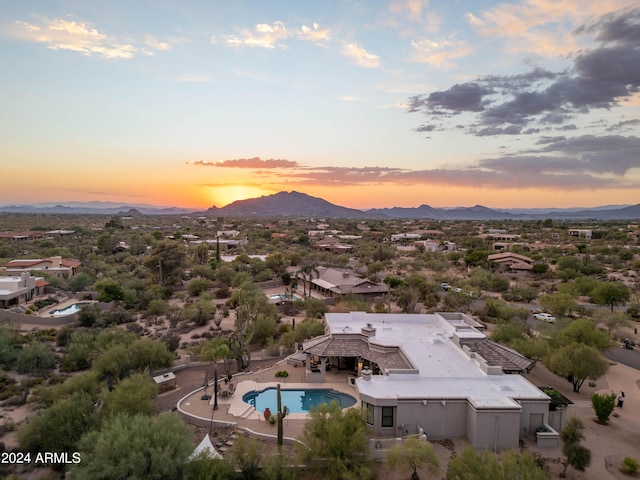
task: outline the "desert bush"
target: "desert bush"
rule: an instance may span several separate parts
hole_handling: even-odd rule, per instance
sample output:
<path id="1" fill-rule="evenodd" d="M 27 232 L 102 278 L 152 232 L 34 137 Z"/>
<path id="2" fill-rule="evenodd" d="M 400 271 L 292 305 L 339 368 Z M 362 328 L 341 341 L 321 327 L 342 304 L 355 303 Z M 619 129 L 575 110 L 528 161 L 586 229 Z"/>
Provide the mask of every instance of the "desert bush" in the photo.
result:
<path id="1" fill-rule="evenodd" d="M 625 457 L 622 462 L 621 467 L 624 472 L 631 475 L 636 473 L 638 470 L 639 464 L 637 463 L 639 462 L 634 459 L 630 457 Z"/>
<path id="2" fill-rule="evenodd" d="M 591 397 L 591 401 L 599 423 L 606 424 L 615 407 L 616 393 L 607 394 L 603 394 L 593 393 Z"/>

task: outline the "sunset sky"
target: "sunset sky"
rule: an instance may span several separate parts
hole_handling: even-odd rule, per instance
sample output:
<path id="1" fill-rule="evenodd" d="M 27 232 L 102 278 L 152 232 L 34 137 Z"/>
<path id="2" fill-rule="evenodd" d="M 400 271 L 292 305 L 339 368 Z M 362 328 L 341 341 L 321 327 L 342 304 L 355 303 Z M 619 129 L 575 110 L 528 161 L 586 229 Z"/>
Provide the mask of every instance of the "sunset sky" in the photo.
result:
<path id="1" fill-rule="evenodd" d="M 295 190 L 352 208 L 410 206 L 569 207 L 640 203 L 640 8 L 637 0 L 526 0 L 505 2 L 482 0 L 223 1 L 219 0 L 32 0 L 0 2 L 0 205 L 77 201 L 100 201 L 199 208 L 220 207 L 235 200 Z"/>

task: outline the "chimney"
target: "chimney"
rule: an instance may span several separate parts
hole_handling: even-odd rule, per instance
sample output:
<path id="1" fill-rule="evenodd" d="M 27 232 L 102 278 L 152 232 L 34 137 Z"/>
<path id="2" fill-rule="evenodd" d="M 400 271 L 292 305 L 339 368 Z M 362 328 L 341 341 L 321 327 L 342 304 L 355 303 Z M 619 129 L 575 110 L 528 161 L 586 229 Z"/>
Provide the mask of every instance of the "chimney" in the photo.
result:
<path id="1" fill-rule="evenodd" d="M 376 331 L 375 327 L 373 327 L 371 323 L 367 323 L 366 327 L 362 327 L 361 330 L 361 335 L 367 338 L 369 338 L 375 336 Z"/>
<path id="2" fill-rule="evenodd" d="M 368 368 L 370 367 L 365 367 L 362 371 L 362 377 L 363 381 L 367 381 L 367 382 L 371 380 L 372 371 Z"/>
<path id="3" fill-rule="evenodd" d="M 61 266 L 62 257 L 60 256 L 54 256 L 49 258 L 52 264 L 51 268 L 60 268 Z"/>

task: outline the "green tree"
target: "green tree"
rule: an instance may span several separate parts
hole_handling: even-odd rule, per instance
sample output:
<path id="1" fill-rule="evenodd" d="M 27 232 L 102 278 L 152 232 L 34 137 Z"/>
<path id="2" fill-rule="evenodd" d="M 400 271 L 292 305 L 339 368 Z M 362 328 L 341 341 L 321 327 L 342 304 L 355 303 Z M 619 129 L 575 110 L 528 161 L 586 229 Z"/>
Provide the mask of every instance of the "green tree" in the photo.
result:
<path id="1" fill-rule="evenodd" d="M 216 305 L 206 298 L 202 298 L 196 302 L 191 304 L 184 309 L 185 318 L 199 326 L 206 325 L 209 320 L 213 319 L 216 311 Z"/>
<path id="2" fill-rule="evenodd" d="M 142 415 L 131 416 L 124 414 L 116 414 L 105 421 L 100 429 L 91 431 L 80 440 L 79 447 L 81 462 L 71 468 L 70 478 L 86 480 L 139 479 L 182 479 L 186 468 L 186 461 L 193 447 L 188 429 L 179 417 L 166 413 L 154 417 Z"/>
<path id="3" fill-rule="evenodd" d="M 597 349 L 591 346 L 574 342 L 564 347 L 554 351 L 545 358 L 545 365 L 549 370 L 570 380 L 573 386 L 573 391 L 577 393 L 586 379 L 596 380 L 608 371 L 609 365 Z"/>
<path id="4" fill-rule="evenodd" d="M 403 471 L 408 470 L 412 471 L 411 480 L 419 480 L 419 476 L 417 472 L 418 468 L 427 468 L 429 472 L 433 475 L 437 474 L 439 470 L 439 462 L 431 444 L 426 441 L 422 441 L 419 436 L 413 435 L 406 438 L 401 445 L 395 445 L 387 452 L 387 461 L 390 467 L 395 470 L 397 469 Z"/>
<path id="5" fill-rule="evenodd" d="M 488 262 L 488 257 L 490 252 L 486 250 L 472 248 L 466 252 L 464 258 L 465 264 L 469 267 L 486 266 Z"/>
<path id="6" fill-rule="evenodd" d="M 196 297 L 198 296 L 207 290 L 213 287 L 214 283 L 210 280 L 205 278 L 198 278 L 191 281 L 188 286 L 188 290 L 190 295 Z"/>
<path id="7" fill-rule="evenodd" d="M 130 345 L 129 350 L 131 359 L 132 368 L 142 371 L 147 368 L 154 370 L 170 367 L 174 358 L 164 342 L 154 340 L 144 337 L 139 339 Z"/>
<path id="8" fill-rule="evenodd" d="M 309 419 L 305 425 L 302 437 L 302 444 L 299 451 L 301 461 L 323 478 L 339 480 L 352 480 L 368 478 L 371 471 L 371 464 L 368 454 L 368 447 L 366 437 L 366 424 L 363 412 L 359 409 L 349 409 L 343 410 L 337 402 L 333 401 L 329 404 L 323 403 L 316 408 L 312 408 Z"/>
<path id="9" fill-rule="evenodd" d="M 19 373 L 37 375 L 42 374 L 54 368 L 56 363 L 56 359 L 52 350 L 47 346 L 40 342 L 33 342 L 18 352 L 15 367 Z"/>
<path id="10" fill-rule="evenodd" d="M 18 438 L 21 450 L 32 452 L 72 452 L 77 450 L 77 444 L 81 437 L 95 425 L 94 401 L 86 391 L 78 391 L 57 402 L 43 412 L 31 417 L 18 432 Z"/>
<path id="11" fill-rule="evenodd" d="M 240 435 L 231 452 L 231 462 L 241 471 L 241 478 L 248 480 L 252 480 L 257 479 L 259 474 L 261 461 L 260 446 L 257 440 Z"/>
<path id="12" fill-rule="evenodd" d="M 109 233 L 104 233 L 99 236 L 96 242 L 96 246 L 102 253 L 107 254 L 112 254 L 114 250 L 118 245 L 118 239 L 114 236 Z"/>
<path id="13" fill-rule="evenodd" d="M 613 412 L 615 408 L 616 395 L 615 393 L 609 394 L 604 394 L 592 393 L 591 400 L 592 406 L 600 423 L 605 424 L 607 423 L 610 416 Z"/>
<path id="14" fill-rule="evenodd" d="M 609 335 L 611 335 L 617 330 L 623 327 L 632 327 L 632 324 L 626 313 L 622 312 L 608 312 L 604 310 L 600 310 L 594 313 L 594 320 L 599 325 L 603 325 Z"/>
<path id="15" fill-rule="evenodd" d="M 118 383 L 112 391 L 105 394 L 104 401 L 105 411 L 109 413 L 125 413 L 133 416 L 137 414 L 152 415 L 156 412 L 152 401 L 158 393 L 158 387 L 148 375 L 138 374 L 134 374 Z"/>
<path id="16" fill-rule="evenodd" d="M 188 264 L 188 258 L 185 249 L 179 244 L 169 240 L 165 240 L 158 243 L 144 262 L 144 266 L 150 270 L 161 285 L 171 285 L 179 280 Z"/>
<path id="17" fill-rule="evenodd" d="M 630 291 L 627 286 L 619 282 L 604 282 L 596 286 L 591 292 L 591 298 L 594 303 L 610 306 L 611 311 L 612 313 L 615 305 L 624 305 L 630 300 Z"/>
<path id="18" fill-rule="evenodd" d="M 566 475 L 567 467 L 570 465 L 578 471 L 584 471 L 591 463 L 591 451 L 581 444 L 584 437 L 583 431 L 584 427 L 583 421 L 576 417 L 572 417 L 567 422 L 564 429 L 560 433 L 563 454 L 567 457 L 564 463 L 564 468 L 560 476 L 564 478 Z"/>
<path id="19" fill-rule="evenodd" d="M 190 459 L 186 468 L 185 480 L 229 480 L 237 477 L 233 467 L 227 460 L 213 457 L 206 452 L 203 452 L 198 455 Z"/>
<path id="20" fill-rule="evenodd" d="M 0 368 L 7 367 L 11 365 L 15 360 L 17 352 L 16 351 L 13 339 L 14 337 L 10 329 L 3 325 L 0 325 Z"/>
<path id="21" fill-rule="evenodd" d="M 539 300 L 542 307 L 547 311 L 556 316 L 567 316 L 572 311 L 576 304 L 575 298 L 571 295 L 566 293 L 555 293 L 557 294 L 546 295 L 542 295 Z"/>
<path id="22" fill-rule="evenodd" d="M 110 302 L 116 300 L 124 300 L 124 293 L 122 288 L 116 281 L 111 278 L 105 278 L 97 281 L 94 285 L 94 289 L 100 293 L 98 299 L 102 302 Z"/>
<path id="23" fill-rule="evenodd" d="M 193 260 L 194 264 L 199 265 L 203 265 L 207 264 L 209 248 L 207 244 L 200 244 L 195 247 L 193 256 Z"/>
<path id="24" fill-rule="evenodd" d="M 589 319 L 581 318 L 572 322 L 566 327 L 560 330 L 554 332 L 550 340 L 551 346 L 555 348 L 562 347 L 574 342 L 591 346 L 602 352 L 611 346 L 611 341 L 608 333 L 597 328 Z"/>
<path id="25" fill-rule="evenodd" d="M 89 273 L 85 272 L 80 272 L 68 279 L 67 284 L 73 292 L 83 291 L 93 284 L 95 280 Z"/>
<path id="26" fill-rule="evenodd" d="M 501 455 L 487 450 L 478 451 L 471 447 L 466 447 L 462 452 L 450 460 L 449 467 L 446 477 L 447 480 L 509 480 L 516 479 L 539 480 L 547 480 L 548 475 L 536 462 L 534 457 L 528 453 L 518 454 L 513 450 L 508 450 Z"/>

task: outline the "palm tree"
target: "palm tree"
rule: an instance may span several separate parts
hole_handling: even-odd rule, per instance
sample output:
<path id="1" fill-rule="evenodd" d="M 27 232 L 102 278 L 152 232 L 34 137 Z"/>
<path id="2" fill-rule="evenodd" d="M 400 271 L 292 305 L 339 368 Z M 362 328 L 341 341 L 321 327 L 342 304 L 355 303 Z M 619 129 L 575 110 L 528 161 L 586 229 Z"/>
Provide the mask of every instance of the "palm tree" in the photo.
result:
<path id="1" fill-rule="evenodd" d="M 309 297 L 311 297 L 311 282 L 313 278 L 313 274 L 315 273 L 318 279 L 320 272 L 319 274 L 318 266 L 312 263 L 301 267 L 296 274 L 301 273 L 303 280 L 303 296 L 307 297 L 306 288 L 307 282 L 309 282 Z"/>

